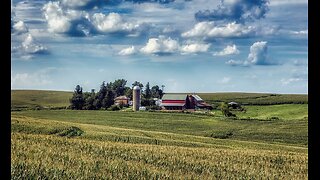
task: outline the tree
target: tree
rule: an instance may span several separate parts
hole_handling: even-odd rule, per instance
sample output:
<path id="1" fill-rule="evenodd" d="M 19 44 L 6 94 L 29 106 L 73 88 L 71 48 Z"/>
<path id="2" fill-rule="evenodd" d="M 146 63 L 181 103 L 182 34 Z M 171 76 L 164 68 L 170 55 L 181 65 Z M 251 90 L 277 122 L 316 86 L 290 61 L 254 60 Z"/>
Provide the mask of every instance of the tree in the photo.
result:
<path id="1" fill-rule="evenodd" d="M 94 105 L 96 109 L 98 109 L 102 108 L 102 102 L 105 97 L 107 92 L 107 88 L 105 84 L 105 81 L 103 81 L 100 87 L 100 89 L 98 93 L 96 94 L 95 99 L 93 103 L 93 105 Z"/>
<path id="2" fill-rule="evenodd" d="M 132 95 L 133 92 L 131 88 L 129 87 L 125 87 L 125 96 L 126 96 L 130 99 L 134 98 L 133 97 L 133 93 Z"/>
<path id="3" fill-rule="evenodd" d="M 152 95 L 151 96 L 151 92 L 149 83 L 148 81 L 145 87 L 144 96 L 146 99 L 150 99 Z"/>
<path id="4" fill-rule="evenodd" d="M 116 97 L 121 96 L 125 94 L 125 88 L 127 81 L 124 79 L 118 79 L 114 81 L 115 82 L 111 84 L 112 88 L 112 89 L 115 93 L 115 95 Z"/>
<path id="5" fill-rule="evenodd" d="M 156 85 L 151 88 L 151 93 L 153 98 L 160 98 L 158 99 L 162 98 L 163 92 L 159 87 L 160 86 Z"/>
<path id="6" fill-rule="evenodd" d="M 132 84 L 132 88 L 135 86 L 139 86 L 141 90 L 141 94 L 143 91 L 142 90 L 144 86 L 143 85 L 143 84 L 137 81 L 136 81 Z"/>
<path id="7" fill-rule="evenodd" d="M 94 106 L 95 96 L 95 90 L 93 89 L 92 88 L 91 93 L 85 92 L 84 95 L 85 103 L 83 109 L 89 110 L 93 110 L 96 109 L 95 104 Z"/>
<path id="8" fill-rule="evenodd" d="M 106 96 L 104 98 L 102 103 L 102 107 L 106 109 L 110 107 L 110 106 L 114 104 L 115 92 L 111 89 L 113 88 L 109 88 L 111 87 L 110 85 L 109 87 L 107 90 Z"/>
<path id="9" fill-rule="evenodd" d="M 85 103 L 85 101 L 82 91 L 82 87 L 79 86 L 81 85 L 77 85 L 73 94 L 72 98 L 70 99 L 71 107 L 72 109 L 81 110 L 83 107 Z"/>
<path id="10" fill-rule="evenodd" d="M 220 108 L 222 112 L 222 114 L 226 117 L 235 117 L 236 115 L 230 112 L 230 110 L 228 104 L 227 104 L 224 102 L 222 102 L 220 106 Z"/>

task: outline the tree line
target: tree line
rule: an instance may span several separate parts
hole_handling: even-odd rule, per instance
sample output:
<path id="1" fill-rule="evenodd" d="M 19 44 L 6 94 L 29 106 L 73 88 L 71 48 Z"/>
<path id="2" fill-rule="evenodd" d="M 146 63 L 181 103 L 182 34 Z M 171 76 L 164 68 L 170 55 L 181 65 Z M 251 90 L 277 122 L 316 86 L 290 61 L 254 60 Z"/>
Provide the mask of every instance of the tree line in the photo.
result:
<path id="1" fill-rule="evenodd" d="M 139 86 L 141 89 L 141 106 L 151 106 L 155 104 L 153 98 L 162 98 L 163 94 L 164 94 L 163 89 L 164 85 L 161 86 L 161 88 L 157 85 L 150 87 L 149 81 L 145 85 L 145 89 L 143 84 L 137 81 L 134 82 L 131 87 L 126 86 L 128 80 L 122 79 L 118 79 L 113 82 L 105 83 L 104 80 L 100 86 L 100 90 L 97 92 L 93 89 L 89 92 L 83 92 L 82 86 L 78 85 L 76 86 L 72 97 L 70 100 L 70 108 L 78 110 L 93 110 L 106 109 L 114 105 L 114 99 L 119 96 L 126 96 L 132 100 L 132 94 L 133 90 L 132 90 L 134 86 Z"/>

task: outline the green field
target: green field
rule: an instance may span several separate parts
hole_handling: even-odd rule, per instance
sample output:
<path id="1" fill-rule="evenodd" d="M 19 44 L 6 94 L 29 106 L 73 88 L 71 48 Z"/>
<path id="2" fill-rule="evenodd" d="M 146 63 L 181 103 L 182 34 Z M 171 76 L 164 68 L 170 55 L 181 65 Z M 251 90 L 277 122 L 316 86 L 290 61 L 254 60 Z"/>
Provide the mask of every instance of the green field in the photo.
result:
<path id="1" fill-rule="evenodd" d="M 279 105 L 257 106 L 245 106 L 246 112 L 236 112 L 238 119 L 224 118 L 219 110 L 213 110 L 211 115 L 155 112 L 132 112 L 57 110 L 37 110 L 11 111 L 11 135 L 12 179 L 137 179 L 308 179 L 308 104 L 284 104 Z M 22 99 L 29 99 L 25 95 Z M 36 100 L 41 105 L 41 100 Z M 60 102 L 54 102 L 60 106 Z"/>

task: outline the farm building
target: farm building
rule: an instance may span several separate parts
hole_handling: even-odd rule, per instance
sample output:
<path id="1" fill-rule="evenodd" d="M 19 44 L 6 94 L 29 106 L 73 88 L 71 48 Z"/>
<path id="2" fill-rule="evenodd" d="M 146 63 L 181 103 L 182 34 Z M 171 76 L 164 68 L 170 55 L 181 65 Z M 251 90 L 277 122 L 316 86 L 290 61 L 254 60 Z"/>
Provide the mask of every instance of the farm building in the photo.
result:
<path id="1" fill-rule="evenodd" d="M 164 94 L 162 98 L 162 101 L 160 105 L 163 109 L 170 110 L 175 110 L 194 109 L 198 108 L 203 109 L 213 109 L 213 107 L 202 100 L 198 95 L 192 94 Z"/>
<path id="2" fill-rule="evenodd" d="M 119 96 L 114 99 L 114 103 L 115 105 L 119 105 L 122 104 L 124 106 L 128 106 L 129 105 L 129 101 L 130 99 L 128 97 L 124 96 Z"/>

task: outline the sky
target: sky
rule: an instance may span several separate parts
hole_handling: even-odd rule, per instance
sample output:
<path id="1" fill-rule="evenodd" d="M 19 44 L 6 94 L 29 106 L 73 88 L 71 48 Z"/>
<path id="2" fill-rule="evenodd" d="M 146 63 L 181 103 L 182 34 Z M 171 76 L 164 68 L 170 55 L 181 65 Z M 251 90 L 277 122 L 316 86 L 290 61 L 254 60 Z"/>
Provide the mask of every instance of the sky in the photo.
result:
<path id="1" fill-rule="evenodd" d="M 164 86 L 164 92 L 257 92 L 295 94 L 308 94 L 308 0 L 170 0 L 15 0 L 11 0 L 11 89 L 33 89 L 73 91 L 78 83 L 86 91 L 93 89 L 98 90 L 103 81 L 112 82 L 117 79 L 126 79 L 129 87 L 135 80 L 145 84 Z"/>

